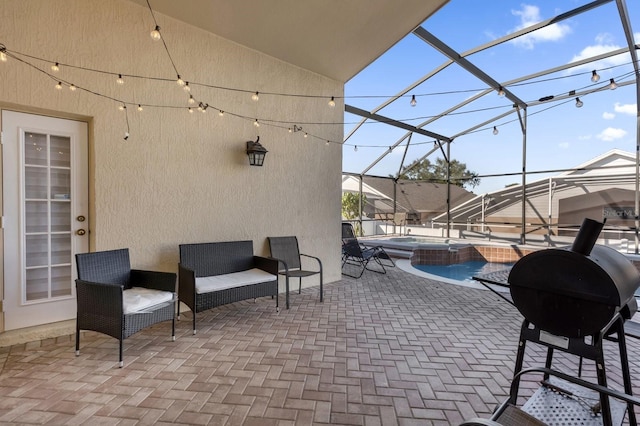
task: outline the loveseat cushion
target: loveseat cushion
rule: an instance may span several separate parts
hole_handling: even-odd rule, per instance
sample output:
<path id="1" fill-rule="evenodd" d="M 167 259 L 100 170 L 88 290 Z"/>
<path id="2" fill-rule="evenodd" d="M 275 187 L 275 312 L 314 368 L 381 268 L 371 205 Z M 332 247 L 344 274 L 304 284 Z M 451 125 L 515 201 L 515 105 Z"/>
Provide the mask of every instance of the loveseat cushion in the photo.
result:
<path id="1" fill-rule="evenodd" d="M 197 277 L 195 281 L 196 293 L 200 294 L 248 285 L 277 280 L 277 276 L 269 273 L 257 268 L 253 268 L 248 270 L 226 274 L 203 277 Z"/>
<path id="2" fill-rule="evenodd" d="M 154 310 L 152 308 L 156 306 L 173 300 L 174 296 L 174 293 L 158 290 L 139 287 L 135 287 L 123 291 L 123 312 L 125 315 L 135 313 L 143 312 L 146 310 Z"/>

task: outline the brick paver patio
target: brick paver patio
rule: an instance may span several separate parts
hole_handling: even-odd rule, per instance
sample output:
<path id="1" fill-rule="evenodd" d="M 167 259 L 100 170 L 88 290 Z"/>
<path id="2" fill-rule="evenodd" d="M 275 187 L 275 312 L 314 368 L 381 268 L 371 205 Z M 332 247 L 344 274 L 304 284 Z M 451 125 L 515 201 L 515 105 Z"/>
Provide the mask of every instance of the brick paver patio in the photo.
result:
<path id="1" fill-rule="evenodd" d="M 277 313 L 270 298 L 238 303 L 204 312 L 198 316 L 198 335 L 192 335 L 189 313 L 177 325 L 177 341 L 170 341 L 170 323 L 158 324 L 125 340 L 124 369 L 117 368 L 117 340 L 92 332 L 83 333 L 80 357 L 75 357 L 73 335 L 0 349 L 0 424 L 102 424 L 289 425 L 331 424 L 354 425 L 451 425 L 472 417 L 489 417 L 495 406 L 505 399 L 510 383 L 521 318 L 515 309 L 490 292 L 444 284 L 418 277 L 394 268 L 386 276 L 367 272 L 358 280 L 347 279 L 326 285 L 324 304 L 318 301 L 317 288 L 303 290 L 302 295 L 292 294 L 291 309 Z M 639 342 L 631 339 L 628 343 L 634 380 L 640 373 Z M 529 354 L 527 363 L 543 363 L 543 353 L 539 348 Z M 558 356 L 558 365 L 575 368 L 573 357 Z M 614 355 L 609 367 L 613 380 L 620 382 Z M 538 386 L 532 381 L 523 384 L 523 393 Z M 585 375 L 593 374 L 588 365 Z"/>

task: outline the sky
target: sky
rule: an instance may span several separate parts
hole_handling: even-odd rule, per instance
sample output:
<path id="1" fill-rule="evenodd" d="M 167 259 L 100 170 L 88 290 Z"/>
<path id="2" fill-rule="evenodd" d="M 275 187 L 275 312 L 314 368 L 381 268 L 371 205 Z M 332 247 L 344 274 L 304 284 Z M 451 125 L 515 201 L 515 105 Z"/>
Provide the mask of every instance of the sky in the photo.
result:
<path id="1" fill-rule="evenodd" d="M 510 184 L 523 182 L 519 173 L 526 158 L 527 182 L 557 174 L 562 170 L 578 166 L 614 149 L 635 153 L 637 126 L 635 84 L 629 84 L 613 90 L 604 90 L 579 96 L 584 106 L 577 108 L 575 98 L 548 102 L 526 109 L 526 155 L 523 154 L 523 132 L 517 114 L 512 113 L 496 120 L 494 118 L 513 110 L 511 101 L 493 91 L 453 113 L 429 123 L 423 129 L 448 137 L 458 135 L 451 145 L 451 158 L 466 164 L 467 169 L 480 175 L 480 185 L 469 189 L 478 194 L 494 191 Z M 469 61 L 499 83 L 506 82 L 627 46 L 616 3 L 612 2 L 519 38 L 467 56 Z M 462 53 L 518 30 L 589 3 L 583 0 L 563 0 L 528 2 L 506 0 L 483 2 L 468 0 L 452 0 L 422 24 L 425 29 L 457 52 Z M 449 60 L 414 34 L 410 34 L 345 84 L 345 104 L 371 111 Z M 366 173 L 378 176 L 389 176 L 398 173 L 404 155 L 406 164 L 427 154 L 434 146 L 434 138 L 414 134 L 405 155 L 406 140 L 390 152 L 390 148 L 408 132 L 388 125 L 369 121 L 350 134 L 362 118 L 345 112 L 345 142 L 343 148 L 343 172 L 361 173 L 382 156 L 388 154 Z M 394 102 L 378 111 L 380 115 L 414 125 L 418 125 L 486 89 L 486 84 L 454 63 L 445 68 Z M 574 91 L 579 94 L 607 86 L 612 78 L 619 83 L 632 82 L 634 78 L 630 55 L 624 54 L 577 66 L 515 85 L 506 85 L 508 90 L 526 103 L 550 96 L 560 97 Z M 640 42 L 640 1 L 626 0 L 636 43 Z M 597 84 L 590 81 L 593 69 L 601 76 Z M 467 134 L 461 134 L 488 120 L 492 121 Z M 437 152 L 427 157 L 433 162 L 442 155 Z M 410 106 L 411 95 L 416 96 L 416 106 Z"/>

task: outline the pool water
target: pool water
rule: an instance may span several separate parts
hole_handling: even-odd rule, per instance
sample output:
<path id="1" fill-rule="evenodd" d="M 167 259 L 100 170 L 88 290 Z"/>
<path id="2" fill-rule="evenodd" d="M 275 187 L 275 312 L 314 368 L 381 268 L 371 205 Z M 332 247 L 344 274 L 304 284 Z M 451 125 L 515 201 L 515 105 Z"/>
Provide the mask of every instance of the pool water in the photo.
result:
<path id="1" fill-rule="evenodd" d="M 447 265 L 412 265 L 417 269 L 426 273 L 458 281 L 472 281 L 472 277 L 505 269 L 513 265 L 513 263 L 492 263 L 484 261 L 469 261 L 463 263 Z"/>

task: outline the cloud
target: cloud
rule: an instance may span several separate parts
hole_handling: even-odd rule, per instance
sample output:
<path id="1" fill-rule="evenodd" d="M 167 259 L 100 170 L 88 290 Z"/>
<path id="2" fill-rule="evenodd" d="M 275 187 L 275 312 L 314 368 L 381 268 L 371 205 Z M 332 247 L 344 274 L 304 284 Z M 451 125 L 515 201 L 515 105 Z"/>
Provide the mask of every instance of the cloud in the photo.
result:
<path id="1" fill-rule="evenodd" d="M 592 137 L 592 135 L 588 134 L 590 135 L 583 135 L 578 137 L 579 140 L 590 140 Z"/>
<path id="2" fill-rule="evenodd" d="M 569 147 L 569 142 L 562 142 L 558 144 L 558 147 L 562 149 L 568 149 Z"/>
<path id="3" fill-rule="evenodd" d="M 611 120 L 615 118 L 615 114 L 608 112 L 604 112 L 602 116 L 604 120 Z"/>
<path id="4" fill-rule="evenodd" d="M 569 63 L 577 62 L 581 60 L 586 59 L 616 50 L 621 49 L 622 47 L 614 43 L 610 34 L 606 33 L 600 33 L 595 38 L 595 43 L 584 48 L 569 61 Z M 628 55 L 623 53 L 618 55 L 581 65 L 571 69 L 570 72 L 575 72 L 585 70 L 602 69 L 624 64 L 624 63 L 628 62 Z"/>
<path id="5" fill-rule="evenodd" d="M 616 102 L 614 106 L 614 111 L 619 113 L 624 114 L 635 116 L 636 114 L 637 109 L 637 105 L 635 104 L 621 104 L 617 102 Z"/>
<path id="6" fill-rule="evenodd" d="M 519 37 L 511 42 L 527 49 L 533 49 L 536 43 L 545 42 L 551 42 L 560 40 L 572 32 L 571 27 L 565 24 L 559 24 L 555 23 L 539 29 L 533 32 Z M 512 10 L 511 13 L 520 18 L 520 23 L 513 31 L 518 31 L 524 28 L 529 27 L 542 21 L 540 13 L 539 7 L 532 5 L 522 4 L 522 10 Z"/>
<path id="7" fill-rule="evenodd" d="M 603 141 L 608 142 L 623 138 L 627 133 L 624 129 L 608 127 L 595 137 Z"/>

